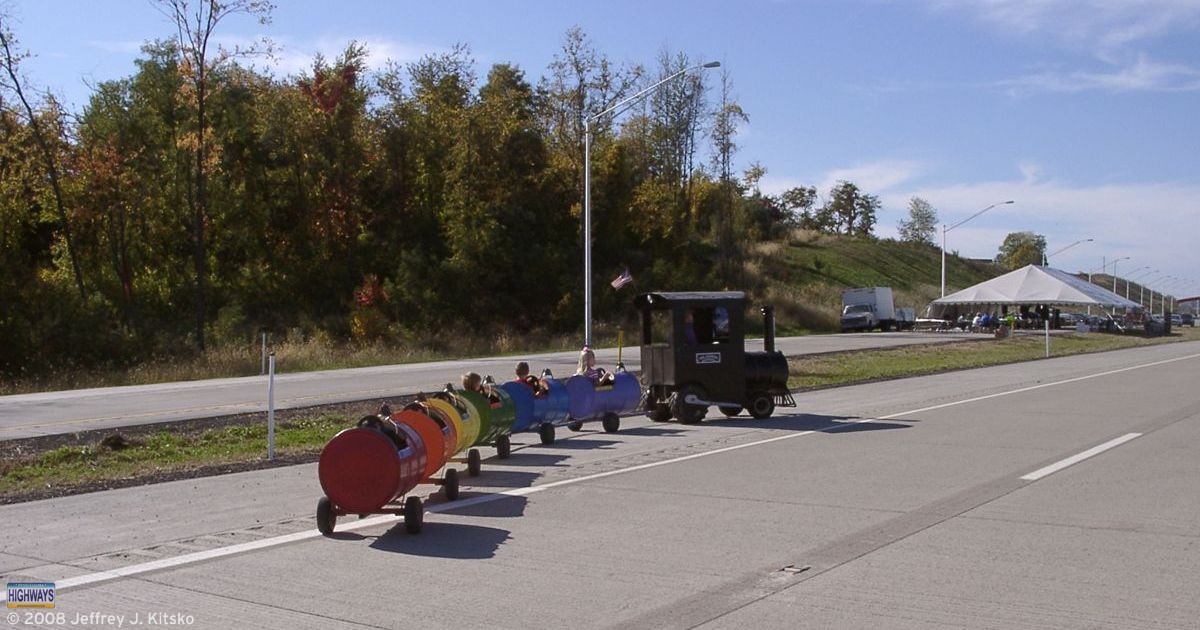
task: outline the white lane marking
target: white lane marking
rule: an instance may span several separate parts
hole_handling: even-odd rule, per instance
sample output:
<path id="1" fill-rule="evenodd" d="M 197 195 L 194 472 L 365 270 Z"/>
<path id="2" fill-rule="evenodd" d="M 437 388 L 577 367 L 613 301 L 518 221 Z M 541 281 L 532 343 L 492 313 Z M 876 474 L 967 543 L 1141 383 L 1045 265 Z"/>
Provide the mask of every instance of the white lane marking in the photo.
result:
<path id="1" fill-rule="evenodd" d="M 1129 433 L 1062 460 L 1022 476 L 1021 480 L 1035 481 L 1120 445 L 1142 436 L 1142 433 Z"/>
<path id="2" fill-rule="evenodd" d="M 941 404 L 880 417 L 876 419 L 883 420 L 894 419 L 903 416 L 946 408 L 1040 389 L 1068 384 L 1145 368 L 1157 366 L 1190 359 L 1200 358 L 1200 353 L 1169 359 L 1112 370 L 1100 373 L 1026 387 L 1013 390 L 986 395 L 968 399 Z"/>
<path id="3" fill-rule="evenodd" d="M 115 569 L 88 574 L 56 581 L 56 589 L 63 590 L 91 585 L 149 572 L 186 565 L 323 536 L 316 530 L 303 531 L 220 548 L 190 553 Z M 525 496 L 553 488 L 674 463 L 811 434 L 817 431 L 804 431 L 666 460 L 549 483 L 472 497 L 463 500 L 429 506 L 426 512 L 442 512 L 460 509 L 509 497 Z M 350 531 L 403 521 L 402 517 L 391 515 L 380 515 L 337 526 L 337 532 Z"/>
<path id="4" fill-rule="evenodd" d="M 800 437 L 843 426 L 889 419 L 1058 385 L 1062 385 L 1148 367 L 1200 357 L 1200 353 L 1182 357 L 1160 361 L 1049 383 L 879 417 L 859 420 L 851 423 L 841 423 L 818 431 L 812 430 L 789 434 L 656 462 L 523 488 L 513 489 L 432 506 L 426 512 L 443 512 L 472 506 L 514 496 L 525 496 L 553 488 L 690 460 L 732 451 Z M 60 580 L 56 582 L 57 588 L 65 590 L 145 573 L 204 561 L 304 540 L 321 537 L 317 530 L 309 530 L 216 549 L 203 551 Z M 338 526 L 338 531 L 350 531 L 403 521 L 399 516 L 381 515 Z"/>

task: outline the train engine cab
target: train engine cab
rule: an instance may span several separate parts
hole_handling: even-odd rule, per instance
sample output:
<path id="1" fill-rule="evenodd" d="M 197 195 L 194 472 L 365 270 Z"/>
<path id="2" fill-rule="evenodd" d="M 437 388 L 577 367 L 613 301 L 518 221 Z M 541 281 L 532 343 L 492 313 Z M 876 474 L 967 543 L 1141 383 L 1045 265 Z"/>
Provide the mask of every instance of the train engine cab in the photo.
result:
<path id="1" fill-rule="evenodd" d="M 683 423 L 696 423 L 704 418 L 710 406 L 717 406 L 726 416 L 737 416 L 744 408 L 755 418 L 768 418 L 777 406 L 796 406 L 787 386 L 788 368 L 786 357 L 774 349 L 774 318 L 772 306 L 764 307 L 764 352 L 746 352 L 744 334 L 746 296 L 741 292 L 660 292 L 640 294 L 634 302 L 641 314 L 641 355 L 643 408 L 651 419 L 662 422 L 674 418 Z"/>

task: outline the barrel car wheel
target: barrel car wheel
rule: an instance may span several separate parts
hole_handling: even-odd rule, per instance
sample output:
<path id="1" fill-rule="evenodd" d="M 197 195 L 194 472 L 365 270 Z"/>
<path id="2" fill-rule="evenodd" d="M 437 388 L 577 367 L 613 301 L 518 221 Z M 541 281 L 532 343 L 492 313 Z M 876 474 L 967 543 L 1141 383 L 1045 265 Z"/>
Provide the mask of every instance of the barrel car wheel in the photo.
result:
<path id="1" fill-rule="evenodd" d="M 316 513 L 317 527 L 319 531 L 322 535 L 328 536 L 332 535 L 336 522 L 337 516 L 332 502 L 328 497 L 322 496 L 318 501 Z"/>
<path id="2" fill-rule="evenodd" d="M 481 473 L 481 455 L 478 449 L 473 448 L 468 451 L 468 456 L 467 460 L 468 466 L 468 474 L 472 477 L 478 477 Z"/>
<path id="3" fill-rule="evenodd" d="M 495 447 L 497 451 L 497 457 L 500 459 L 508 459 L 511 454 L 511 442 L 508 435 L 503 435 L 496 438 Z"/>
<path id="4" fill-rule="evenodd" d="M 543 445 L 550 445 L 554 443 L 555 439 L 555 427 L 550 424 L 542 424 L 539 428 L 539 436 L 540 440 Z"/>
<path id="5" fill-rule="evenodd" d="M 578 432 L 582 429 L 583 423 L 577 420 L 572 420 L 566 425 L 569 430 L 574 432 Z"/>
<path id="6" fill-rule="evenodd" d="M 605 432 L 610 433 L 615 433 L 619 431 L 620 425 L 620 418 L 615 412 L 607 412 L 602 419 L 602 425 Z"/>
<path id="7" fill-rule="evenodd" d="M 458 470 L 453 468 L 448 468 L 445 473 L 442 484 L 447 501 L 455 501 L 459 496 L 459 481 Z"/>
<path id="8" fill-rule="evenodd" d="M 735 407 L 719 406 L 720 410 L 725 416 L 729 417 L 733 417 L 737 416 L 741 413 L 743 409 L 741 406 Z"/>
<path id="9" fill-rule="evenodd" d="M 671 404 L 671 413 L 680 422 L 684 424 L 692 424 L 699 423 L 707 413 L 707 406 L 688 403 L 686 399 L 691 396 L 702 399 L 706 396 L 704 392 L 699 386 L 691 385 L 686 385 L 672 395 Z"/>
<path id="10" fill-rule="evenodd" d="M 772 414 L 775 408 L 774 400 L 772 396 L 762 391 L 751 394 L 747 404 L 747 408 L 751 416 L 757 419 L 762 419 L 769 418 Z"/>
<path id="11" fill-rule="evenodd" d="M 420 532 L 422 527 L 424 510 L 420 498 L 415 496 L 409 496 L 405 501 L 403 510 L 404 514 L 404 523 L 406 531 L 411 534 L 416 534 Z"/>

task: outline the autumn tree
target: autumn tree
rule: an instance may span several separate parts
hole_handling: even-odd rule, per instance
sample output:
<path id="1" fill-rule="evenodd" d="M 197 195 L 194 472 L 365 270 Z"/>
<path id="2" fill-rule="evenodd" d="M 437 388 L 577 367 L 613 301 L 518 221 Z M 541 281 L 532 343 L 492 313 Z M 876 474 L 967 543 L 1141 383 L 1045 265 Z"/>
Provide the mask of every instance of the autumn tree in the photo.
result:
<path id="1" fill-rule="evenodd" d="M 818 225 L 827 226 L 835 233 L 841 233 L 847 235 L 870 236 L 873 232 L 877 212 L 881 205 L 878 197 L 863 193 L 856 184 L 846 181 L 840 181 L 830 190 L 829 199 L 818 213 Z"/>
<path id="2" fill-rule="evenodd" d="M 60 176 L 59 157 L 64 127 L 63 114 L 54 98 L 48 98 L 44 112 L 36 112 L 26 79 L 21 75 L 20 62 L 28 55 L 20 50 L 14 35 L 8 27 L 9 16 L 0 8 L 0 65 L 4 74 L 0 79 L 0 90 L 10 92 L 16 96 L 37 147 L 44 170 L 49 181 L 56 213 L 58 217 L 67 254 L 80 298 L 85 300 L 87 296 L 83 274 L 74 242 L 71 222 Z"/>
<path id="3" fill-rule="evenodd" d="M 1040 264 L 1045 253 L 1047 244 L 1044 236 L 1028 231 L 1009 233 L 1000 246 L 996 261 L 1006 269 L 1013 270 L 1032 264 Z"/>
<path id="4" fill-rule="evenodd" d="M 240 14 L 256 18 L 260 24 L 268 24 L 273 6 L 268 0 L 155 0 L 160 11 L 171 21 L 177 32 L 178 52 L 181 58 L 181 69 L 192 91 L 196 110 L 194 156 L 195 154 L 194 187 L 190 194 L 191 217 L 191 232 L 195 281 L 195 341 L 199 349 L 203 350 L 207 304 L 207 250 L 205 232 L 209 216 L 207 189 L 208 171 L 208 147 L 206 135 L 209 125 L 207 106 L 211 86 L 210 76 L 233 58 L 257 52 L 256 48 L 244 49 L 240 48 L 226 49 L 214 43 L 213 37 L 220 23 L 230 16 Z"/>
<path id="5" fill-rule="evenodd" d="M 935 209 L 924 199 L 915 196 L 910 199 L 908 210 L 910 216 L 899 223 L 899 239 L 905 242 L 933 245 L 936 232 L 937 214 Z"/>

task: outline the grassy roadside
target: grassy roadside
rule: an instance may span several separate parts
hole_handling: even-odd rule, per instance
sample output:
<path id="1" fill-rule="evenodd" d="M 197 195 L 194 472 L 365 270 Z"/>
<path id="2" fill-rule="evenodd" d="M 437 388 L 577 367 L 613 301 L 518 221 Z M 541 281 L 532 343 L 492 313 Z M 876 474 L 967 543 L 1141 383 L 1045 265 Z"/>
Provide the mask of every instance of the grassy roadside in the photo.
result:
<path id="1" fill-rule="evenodd" d="M 1036 334 L 1020 334 L 1009 339 L 973 341 L 824 354 L 789 359 L 789 388 L 802 390 L 932 374 L 956 370 L 990 366 L 1041 359 L 1045 357 L 1045 338 Z M 1185 328 L 1170 337 L 1147 338 L 1133 335 L 1077 334 L 1054 335 L 1051 340 L 1051 357 L 1058 357 L 1183 341 L 1200 340 L 1200 333 L 1194 328 Z"/>
<path id="2" fill-rule="evenodd" d="M 277 461 L 272 463 L 265 461 L 266 426 L 263 414 L 248 414 L 235 423 L 216 426 L 193 424 L 170 427 L 139 427 L 120 434 L 100 435 L 76 443 L 62 444 L 16 440 L 4 444 L 0 467 L 0 504 L 163 481 L 314 461 L 328 439 L 376 406 L 378 401 L 288 411 L 276 426 Z M 818 355 L 790 360 L 792 375 L 788 383 L 793 389 L 804 390 L 1033 360 L 1043 357 L 1044 338 L 1031 336 L 1001 341 L 987 340 Z M 1090 335 L 1065 335 L 1052 338 L 1052 357 L 1200 339 L 1200 332 L 1189 328 L 1171 337 L 1149 339 L 1132 336 Z"/>
<path id="3" fill-rule="evenodd" d="M 267 350 L 276 352 L 277 370 L 289 373 L 377 366 L 478 357 L 502 356 L 534 352 L 579 350 L 579 335 L 515 334 L 483 337 L 448 332 L 440 336 L 409 343 L 341 343 L 322 337 L 272 342 Z M 199 355 L 183 354 L 177 357 L 162 357 L 128 368 L 66 369 L 35 378 L 0 380 L 0 396 L 87 388 L 150 384 L 259 375 L 262 367 L 261 346 L 257 343 L 217 346 Z M 618 338 L 617 327 L 598 324 L 594 333 L 597 347 L 615 346 Z M 633 328 L 629 324 L 625 328 L 625 344 L 629 345 Z"/>

